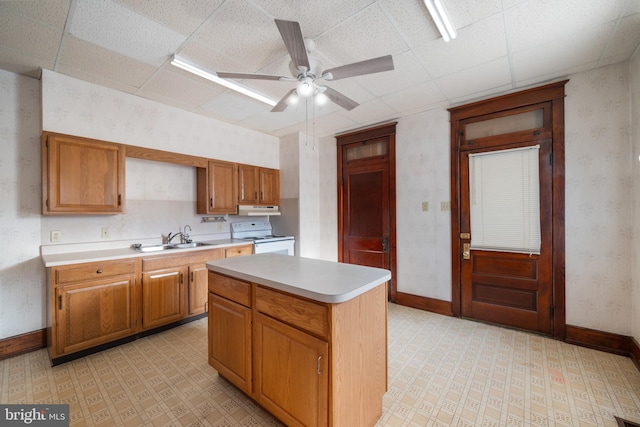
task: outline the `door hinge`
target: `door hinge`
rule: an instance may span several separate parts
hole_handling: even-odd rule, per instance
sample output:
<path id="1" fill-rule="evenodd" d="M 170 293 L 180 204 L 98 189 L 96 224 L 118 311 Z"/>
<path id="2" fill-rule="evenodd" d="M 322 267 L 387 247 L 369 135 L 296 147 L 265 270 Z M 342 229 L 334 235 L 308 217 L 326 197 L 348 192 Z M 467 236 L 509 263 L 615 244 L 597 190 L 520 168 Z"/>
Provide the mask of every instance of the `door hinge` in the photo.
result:
<path id="1" fill-rule="evenodd" d="M 549 163 L 552 167 L 553 165 L 553 153 L 550 153 L 549 156 Z"/>
<path id="2" fill-rule="evenodd" d="M 551 305 L 550 308 L 550 315 L 552 319 L 554 316 L 554 305 Z"/>

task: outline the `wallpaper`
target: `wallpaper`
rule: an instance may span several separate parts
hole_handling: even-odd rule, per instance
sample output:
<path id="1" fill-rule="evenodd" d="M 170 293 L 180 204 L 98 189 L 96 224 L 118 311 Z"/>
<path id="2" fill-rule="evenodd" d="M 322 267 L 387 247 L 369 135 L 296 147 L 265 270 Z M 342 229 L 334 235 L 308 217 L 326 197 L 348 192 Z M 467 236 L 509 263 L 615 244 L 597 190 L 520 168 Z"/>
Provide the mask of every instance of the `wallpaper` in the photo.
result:
<path id="1" fill-rule="evenodd" d="M 571 76 L 566 88 L 565 113 L 565 127 L 566 231 L 566 320 L 569 324 L 627 335 L 631 335 L 632 241 L 632 195 L 634 191 L 631 169 L 632 162 L 630 132 L 629 63 L 622 63 Z"/>
<path id="2" fill-rule="evenodd" d="M 43 291 L 45 272 L 40 257 L 40 229 L 41 225 L 40 206 L 41 195 L 40 186 L 40 85 L 37 80 L 20 76 L 0 70 L 0 145 L 2 152 L 0 159 L 0 239 L 3 243 L 0 247 L 0 339 L 45 327 L 45 298 Z"/>
<path id="3" fill-rule="evenodd" d="M 632 292 L 631 321 L 632 335 L 635 339 L 637 343 L 640 343 L 640 189 L 640 74 L 640 55 L 636 54 L 630 63 L 630 84 L 629 84 L 631 100 L 631 135 L 632 141 L 631 160 L 633 175 L 633 214 L 632 218 L 633 236 L 633 242 L 631 262 L 632 268 Z"/>

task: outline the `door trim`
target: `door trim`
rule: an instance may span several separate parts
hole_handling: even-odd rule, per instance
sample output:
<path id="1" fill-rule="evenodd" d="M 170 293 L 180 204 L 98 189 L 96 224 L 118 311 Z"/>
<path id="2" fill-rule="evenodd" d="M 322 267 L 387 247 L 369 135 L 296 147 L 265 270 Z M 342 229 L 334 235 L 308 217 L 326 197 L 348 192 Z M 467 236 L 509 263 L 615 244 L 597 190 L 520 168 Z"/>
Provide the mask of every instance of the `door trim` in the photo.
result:
<path id="1" fill-rule="evenodd" d="M 564 109 L 565 85 L 569 80 L 564 80 L 535 88 L 526 90 L 449 109 L 451 126 L 450 146 L 451 230 L 452 280 L 452 298 L 451 308 L 454 317 L 461 317 L 461 263 L 460 259 L 462 251 L 459 237 L 460 231 L 460 186 L 459 177 L 460 171 L 459 158 L 462 127 L 461 121 L 471 118 L 545 102 L 551 102 L 552 128 L 552 210 L 552 308 L 553 312 L 552 327 L 552 337 L 563 341 L 566 337 L 565 276 L 565 210 Z"/>
<path id="2" fill-rule="evenodd" d="M 395 302 L 397 296 L 396 253 L 396 167 L 395 146 L 396 122 L 392 122 L 381 125 L 338 135 L 336 135 L 337 149 L 337 189 L 338 261 L 342 261 L 344 257 L 343 239 L 344 231 L 343 215 L 344 211 L 343 199 L 344 193 L 342 173 L 345 161 L 342 157 L 342 147 L 349 144 L 389 136 L 388 152 L 389 180 L 389 235 L 389 257 L 389 269 L 391 272 L 391 277 L 389 290 L 391 302 Z"/>

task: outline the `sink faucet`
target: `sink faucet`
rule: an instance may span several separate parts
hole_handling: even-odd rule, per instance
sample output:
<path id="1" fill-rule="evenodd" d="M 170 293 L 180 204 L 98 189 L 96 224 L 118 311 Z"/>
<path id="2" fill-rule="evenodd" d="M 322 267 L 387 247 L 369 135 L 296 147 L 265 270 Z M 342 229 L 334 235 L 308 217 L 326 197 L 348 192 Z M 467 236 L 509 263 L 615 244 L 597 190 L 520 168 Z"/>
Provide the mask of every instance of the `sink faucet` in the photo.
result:
<path id="1" fill-rule="evenodd" d="M 182 244 L 187 243 L 191 243 L 192 241 L 189 236 L 187 232 L 187 226 L 190 232 L 192 228 L 188 225 L 184 225 L 183 231 L 179 231 L 178 233 L 173 234 L 170 232 L 167 237 L 167 244 L 170 244 L 171 242 L 176 236 L 180 236 L 180 243 Z"/>

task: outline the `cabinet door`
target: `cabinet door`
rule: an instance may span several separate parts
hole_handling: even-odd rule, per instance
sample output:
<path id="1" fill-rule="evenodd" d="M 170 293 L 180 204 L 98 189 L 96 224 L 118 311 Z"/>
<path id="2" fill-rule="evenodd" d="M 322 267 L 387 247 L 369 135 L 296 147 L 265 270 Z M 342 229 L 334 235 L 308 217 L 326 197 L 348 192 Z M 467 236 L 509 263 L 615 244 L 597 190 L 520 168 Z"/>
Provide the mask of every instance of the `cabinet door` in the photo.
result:
<path id="1" fill-rule="evenodd" d="M 134 334 L 136 324 L 134 302 L 134 286 L 135 280 L 133 275 L 126 275 L 100 280 L 89 281 L 72 285 L 60 286 L 56 288 L 56 302 L 55 300 L 57 331 L 57 354 L 70 353 L 91 347 Z"/>
<path id="2" fill-rule="evenodd" d="M 257 401 L 286 424 L 292 426 L 326 426 L 328 417 L 328 343 L 257 312 L 255 319 L 255 349 L 254 368 L 255 390 L 254 395 Z"/>
<path id="3" fill-rule="evenodd" d="M 243 391 L 250 395 L 252 391 L 251 350 L 251 309 L 209 292 L 208 335 L 208 344 L 209 364 L 223 376 Z"/>
<path id="4" fill-rule="evenodd" d="M 43 138 L 43 214 L 99 214 L 120 213 L 124 211 L 125 180 L 125 149 L 123 145 L 58 134 L 45 134 Z"/>
<path id="5" fill-rule="evenodd" d="M 194 315 L 202 313 L 205 311 L 205 306 L 208 296 L 208 270 L 205 264 L 189 265 L 188 294 L 188 306 L 187 315 Z"/>
<path id="6" fill-rule="evenodd" d="M 259 171 L 260 195 L 259 203 L 266 205 L 278 205 L 280 197 L 279 192 L 280 185 L 279 182 L 279 170 L 273 169 L 260 168 Z"/>
<path id="7" fill-rule="evenodd" d="M 143 314 L 142 325 L 145 329 L 154 327 L 173 322 L 179 320 L 184 317 L 184 268 L 180 267 L 144 272 L 142 282 L 142 310 Z"/>
<path id="8" fill-rule="evenodd" d="M 259 182 L 258 167 L 247 165 L 238 165 L 238 204 L 257 204 L 259 200 L 258 194 L 259 188 Z"/>
<path id="9" fill-rule="evenodd" d="M 197 214 L 204 214 L 231 213 L 237 213 L 237 208 L 238 198 L 237 194 L 238 186 L 237 181 L 238 177 L 236 163 L 217 161 L 212 160 L 208 162 L 208 169 L 197 169 Z"/>

